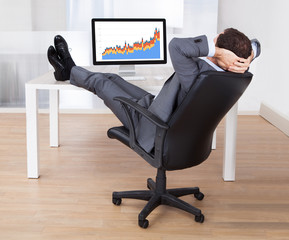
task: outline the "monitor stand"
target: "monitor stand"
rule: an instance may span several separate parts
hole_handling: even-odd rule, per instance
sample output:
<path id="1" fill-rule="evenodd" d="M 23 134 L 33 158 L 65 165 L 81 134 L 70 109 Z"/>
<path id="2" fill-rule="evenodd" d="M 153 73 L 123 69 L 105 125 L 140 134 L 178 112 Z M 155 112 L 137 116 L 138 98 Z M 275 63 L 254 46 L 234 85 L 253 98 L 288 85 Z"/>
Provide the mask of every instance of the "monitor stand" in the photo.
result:
<path id="1" fill-rule="evenodd" d="M 125 80 L 130 81 L 134 81 L 138 80 L 143 81 L 147 79 L 143 76 L 137 75 L 135 68 L 135 65 L 120 65 L 119 68 L 119 75 Z"/>

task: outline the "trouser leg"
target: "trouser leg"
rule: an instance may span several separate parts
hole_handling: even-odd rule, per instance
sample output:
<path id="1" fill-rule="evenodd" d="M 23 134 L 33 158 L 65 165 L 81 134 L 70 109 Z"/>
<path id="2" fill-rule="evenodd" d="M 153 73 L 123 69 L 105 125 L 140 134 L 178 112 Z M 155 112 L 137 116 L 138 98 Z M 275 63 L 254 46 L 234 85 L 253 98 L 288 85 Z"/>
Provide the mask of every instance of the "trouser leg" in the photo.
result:
<path id="1" fill-rule="evenodd" d="M 108 73 L 96 73 L 92 72 L 77 66 L 72 68 L 70 79 L 71 84 L 81 87 L 87 90 L 92 92 L 102 99 L 104 102 L 112 111 L 127 128 L 127 118 L 121 106 L 121 104 L 117 101 L 113 100 L 114 97 L 119 96 L 125 97 L 131 99 L 136 102 L 141 102 L 141 106 L 147 107 L 149 106 L 153 98 L 151 94 L 140 88 L 134 85 L 127 82 L 117 75 Z M 137 116 L 133 113 L 133 120 L 137 122 Z"/>

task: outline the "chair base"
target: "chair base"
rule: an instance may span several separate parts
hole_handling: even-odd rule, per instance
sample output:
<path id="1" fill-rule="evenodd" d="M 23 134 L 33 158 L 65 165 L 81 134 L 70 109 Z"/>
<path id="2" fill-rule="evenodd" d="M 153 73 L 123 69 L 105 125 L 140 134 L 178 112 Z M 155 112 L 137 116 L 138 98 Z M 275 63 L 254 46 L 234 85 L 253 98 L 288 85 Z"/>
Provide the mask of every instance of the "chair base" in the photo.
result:
<path id="1" fill-rule="evenodd" d="M 204 220 L 204 216 L 199 209 L 178 198 L 179 197 L 191 194 L 195 194 L 194 195 L 196 199 L 201 200 L 204 198 L 204 194 L 200 192 L 198 187 L 190 188 L 186 188 L 166 189 L 166 179 L 165 170 L 159 168 L 156 179 L 156 182 L 151 179 L 152 178 L 147 179 L 147 186 L 149 190 L 126 191 L 120 192 L 113 192 L 112 200 L 115 205 L 121 205 L 121 198 L 127 198 L 144 200 L 148 201 L 148 202 L 140 213 L 138 217 L 139 226 L 143 228 L 147 228 L 149 224 L 147 217 L 154 209 L 160 205 L 166 205 L 181 209 L 194 215 L 195 215 L 195 221 L 202 223 Z"/>

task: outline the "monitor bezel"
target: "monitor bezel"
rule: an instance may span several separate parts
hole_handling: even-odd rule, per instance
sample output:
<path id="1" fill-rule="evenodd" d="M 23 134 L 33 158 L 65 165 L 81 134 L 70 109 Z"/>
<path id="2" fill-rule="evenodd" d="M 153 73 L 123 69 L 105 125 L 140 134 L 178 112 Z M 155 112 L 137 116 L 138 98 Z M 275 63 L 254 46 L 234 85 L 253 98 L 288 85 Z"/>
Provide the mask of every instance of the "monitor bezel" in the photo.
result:
<path id="1" fill-rule="evenodd" d="M 91 20 L 92 34 L 92 41 L 93 61 L 93 65 L 120 65 L 151 64 L 166 64 L 167 62 L 167 45 L 166 40 L 167 42 L 166 29 L 166 20 L 163 18 L 94 18 Z M 118 22 L 128 22 L 132 21 L 137 22 L 146 22 L 144 21 L 151 22 L 162 22 L 163 24 L 163 45 L 164 59 L 158 60 L 137 60 L 127 61 L 123 60 L 119 61 L 96 61 L 96 49 L 95 28 L 95 24 L 93 24 L 97 21 Z"/>

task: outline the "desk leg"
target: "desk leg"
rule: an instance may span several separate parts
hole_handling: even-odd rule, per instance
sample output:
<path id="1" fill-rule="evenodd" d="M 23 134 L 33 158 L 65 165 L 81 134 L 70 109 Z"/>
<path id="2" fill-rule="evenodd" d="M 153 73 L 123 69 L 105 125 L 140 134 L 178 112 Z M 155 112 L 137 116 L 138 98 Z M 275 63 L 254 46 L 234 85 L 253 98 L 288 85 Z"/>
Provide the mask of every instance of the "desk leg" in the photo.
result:
<path id="1" fill-rule="evenodd" d="M 59 90 L 55 89 L 50 89 L 49 91 L 49 95 L 50 113 L 50 146 L 53 147 L 58 147 L 59 145 L 59 115 L 58 117 L 59 109 Z"/>
<path id="2" fill-rule="evenodd" d="M 237 121 L 238 103 L 236 103 L 227 114 L 226 116 L 225 133 L 224 146 L 223 173 L 223 177 L 224 181 L 235 181 L 235 177 L 236 157 L 236 139 L 237 125 Z"/>
<path id="3" fill-rule="evenodd" d="M 39 176 L 39 162 L 38 139 L 38 90 L 32 86 L 27 84 L 25 85 L 26 101 L 26 125 L 27 147 L 27 174 L 28 178 L 38 178 Z"/>
<path id="4" fill-rule="evenodd" d="M 216 149 L 216 131 L 218 130 L 215 130 L 213 136 L 212 145 L 212 149 Z"/>

